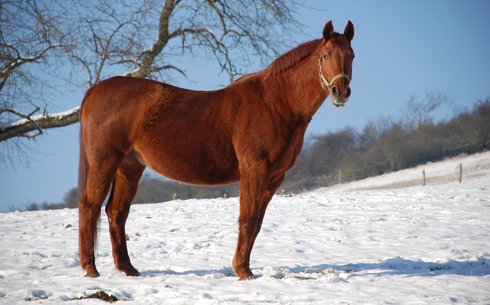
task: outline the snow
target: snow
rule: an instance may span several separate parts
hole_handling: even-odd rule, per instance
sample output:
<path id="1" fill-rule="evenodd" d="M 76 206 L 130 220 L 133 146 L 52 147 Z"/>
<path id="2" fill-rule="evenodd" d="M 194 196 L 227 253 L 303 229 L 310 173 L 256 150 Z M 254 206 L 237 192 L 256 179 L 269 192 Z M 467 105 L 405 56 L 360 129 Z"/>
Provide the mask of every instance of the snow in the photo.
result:
<path id="1" fill-rule="evenodd" d="M 347 184 L 291 196 L 275 196 L 268 209 L 262 230 L 257 239 L 252 255 L 251 267 L 258 279 L 239 282 L 233 275 L 231 263 L 235 248 L 237 232 L 238 198 L 175 201 L 148 205 L 134 205 L 127 224 L 128 246 L 133 263 L 143 275 L 137 278 L 124 276 L 113 267 L 106 215 L 102 215 L 97 261 L 101 277 L 94 279 L 83 277 L 78 258 L 78 211 L 74 209 L 0 214 L 0 304 L 106 304 L 99 299 L 79 299 L 101 290 L 118 298 L 120 304 L 391 304 L 490 304 L 490 162 L 490 152 L 457 158 Z M 458 183 L 458 164 L 463 163 L 463 183 Z M 427 185 L 421 186 L 422 169 L 426 169 Z"/>

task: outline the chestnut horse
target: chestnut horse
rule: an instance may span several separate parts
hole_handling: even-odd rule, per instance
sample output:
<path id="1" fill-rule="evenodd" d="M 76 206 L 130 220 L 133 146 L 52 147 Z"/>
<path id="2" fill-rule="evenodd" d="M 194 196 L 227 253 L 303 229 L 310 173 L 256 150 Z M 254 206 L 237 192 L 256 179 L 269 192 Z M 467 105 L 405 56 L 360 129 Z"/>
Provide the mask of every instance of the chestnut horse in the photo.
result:
<path id="1" fill-rule="evenodd" d="M 249 264 L 252 247 L 261 227 L 267 205 L 284 178 L 285 172 L 292 167 L 302 147 L 304 135 L 311 118 L 330 93 L 334 106 L 343 106 L 350 95 L 350 83 L 354 54 L 350 44 L 354 34 L 354 26 L 349 20 L 343 34 L 335 33 L 331 20 L 325 24 L 322 38 L 306 42 L 283 55 L 262 71 L 244 76 L 223 89 L 214 91 L 193 91 L 150 80 L 125 77 L 114 77 L 101 82 L 87 91 L 81 109 L 79 181 L 79 231 L 80 263 L 87 276 L 94 277 L 99 275 L 95 265 L 94 245 L 96 241 L 97 225 L 104 199 L 111 188 L 106 210 L 108 218 L 115 266 L 129 276 L 136 276 L 140 274 L 131 264 L 126 245 L 125 224 L 139 181 L 146 166 L 172 179 L 186 183 L 204 185 L 216 185 L 240 181 L 240 207 L 238 240 L 233 263 L 234 271 L 241 280 L 253 277 Z"/>

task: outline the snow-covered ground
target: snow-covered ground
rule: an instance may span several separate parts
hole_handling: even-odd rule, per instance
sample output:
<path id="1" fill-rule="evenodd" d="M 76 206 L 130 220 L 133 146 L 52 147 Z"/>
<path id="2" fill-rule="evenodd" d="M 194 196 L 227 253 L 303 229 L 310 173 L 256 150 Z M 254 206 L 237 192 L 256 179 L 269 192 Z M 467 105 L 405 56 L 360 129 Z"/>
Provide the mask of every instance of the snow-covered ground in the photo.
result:
<path id="1" fill-rule="evenodd" d="M 287 197 L 274 196 L 267 212 L 263 229 L 258 238 L 253 252 L 251 266 L 258 278 L 250 281 L 237 281 L 230 266 L 235 247 L 237 232 L 238 199 L 189 200 L 147 205 L 134 205 L 127 224 L 128 244 L 133 264 L 143 273 L 140 278 L 126 277 L 113 267 L 106 217 L 102 215 L 97 264 L 102 276 L 96 279 L 84 278 L 78 259 L 78 211 L 69 209 L 54 211 L 0 213 L 0 304 L 106 304 L 99 299 L 79 299 L 101 290 L 118 298 L 118 304 L 397 304 L 490 304 L 490 152 L 426 165 L 361 181 Z M 457 164 L 463 163 L 463 183 L 458 183 Z M 423 168 L 427 176 L 427 186 L 421 186 Z"/>

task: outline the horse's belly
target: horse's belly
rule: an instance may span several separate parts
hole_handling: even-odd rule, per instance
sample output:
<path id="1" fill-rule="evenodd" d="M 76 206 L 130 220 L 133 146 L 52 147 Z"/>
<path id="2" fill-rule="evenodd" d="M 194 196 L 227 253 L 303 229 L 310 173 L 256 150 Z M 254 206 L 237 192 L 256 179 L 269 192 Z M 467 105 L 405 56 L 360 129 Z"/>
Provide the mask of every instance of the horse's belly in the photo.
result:
<path id="1" fill-rule="evenodd" d="M 209 185 L 224 184 L 240 180 L 239 179 L 238 163 L 232 148 L 221 147 L 217 146 L 213 148 L 208 147 L 208 145 L 183 145 L 180 143 L 174 143 L 171 145 L 160 146 L 160 149 L 143 149 L 139 151 L 145 163 L 152 169 L 169 178 L 186 183 L 204 185 Z"/>

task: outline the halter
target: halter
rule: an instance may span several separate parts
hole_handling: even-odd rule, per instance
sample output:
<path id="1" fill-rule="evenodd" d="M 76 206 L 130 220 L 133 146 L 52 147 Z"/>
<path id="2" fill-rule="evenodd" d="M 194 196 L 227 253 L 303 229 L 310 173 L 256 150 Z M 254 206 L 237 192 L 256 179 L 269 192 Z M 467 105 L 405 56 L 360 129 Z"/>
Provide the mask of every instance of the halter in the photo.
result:
<path id="1" fill-rule="evenodd" d="M 334 76 L 330 82 L 324 77 L 322 70 L 322 62 L 330 57 L 327 55 L 323 55 L 319 60 L 319 71 L 320 83 L 323 89 L 328 90 L 331 94 L 335 81 L 341 78 L 346 78 L 350 83 L 350 77 L 346 74 L 342 72 Z"/>

